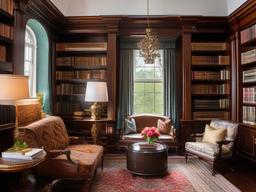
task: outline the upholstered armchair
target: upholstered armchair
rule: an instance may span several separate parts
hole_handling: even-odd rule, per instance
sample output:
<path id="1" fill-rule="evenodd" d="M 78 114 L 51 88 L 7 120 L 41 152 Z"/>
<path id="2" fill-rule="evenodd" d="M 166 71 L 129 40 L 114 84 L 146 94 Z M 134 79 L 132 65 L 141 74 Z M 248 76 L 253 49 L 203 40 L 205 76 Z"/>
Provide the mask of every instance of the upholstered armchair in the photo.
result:
<path id="1" fill-rule="evenodd" d="M 175 129 L 172 125 L 170 118 L 165 116 L 146 114 L 141 114 L 137 115 L 132 115 L 125 119 L 125 125 L 122 131 L 121 141 L 121 145 L 127 145 L 130 143 L 141 141 L 144 141 L 143 136 L 142 138 L 141 131 L 146 127 L 151 127 L 153 126 L 158 128 L 158 129 L 161 134 L 159 138 L 159 142 L 163 142 L 169 146 L 174 146 L 176 141 L 175 130 Z"/>
<path id="2" fill-rule="evenodd" d="M 199 133 L 191 135 L 193 142 L 185 142 L 185 157 L 187 163 L 188 155 L 194 155 L 198 157 L 211 163 L 212 165 L 212 175 L 215 175 L 216 171 L 216 167 L 218 163 L 225 159 L 231 158 L 233 153 L 234 143 L 237 135 L 238 129 L 238 123 L 230 121 L 224 120 L 211 120 L 210 125 L 206 125 L 204 133 Z"/>
<path id="3" fill-rule="evenodd" d="M 87 144 L 77 137 L 69 137 L 64 123 L 60 117 L 54 116 L 51 116 L 41 119 L 22 127 L 19 127 L 18 138 L 26 142 L 29 147 L 34 147 L 39 148 L 43 147 L 47 153 L 47 159 L 36 168 L 37 173 L 40 175 L 49 177 L 54 178 L 83 178 L 87 179 L 93 177 L 96 171 L 98 166 L 103 163 L 103 147 L 98 145 L 93 145 Z"/>

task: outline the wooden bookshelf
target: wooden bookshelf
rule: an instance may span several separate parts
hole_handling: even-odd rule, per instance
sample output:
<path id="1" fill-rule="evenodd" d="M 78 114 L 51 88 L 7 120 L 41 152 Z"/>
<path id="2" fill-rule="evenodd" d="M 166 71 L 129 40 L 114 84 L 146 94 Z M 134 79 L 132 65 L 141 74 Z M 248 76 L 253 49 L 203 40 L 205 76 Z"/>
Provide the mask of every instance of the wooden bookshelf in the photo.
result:
<path id="1" fill-rule="evenodd" d="M 13 63 L 12 65 L 13 59 L 12 55 L 13 49 L 13 28 L 14 24 L 13 7 L 14 1 L 12 0 L 1 0 L 0 5 L 0 73 L 3 74 L 13 73 Z"/>
<path id="2" fill-rule="evenodd" d="M 242 121 L 243 123 L 251 125 L 251 124 L 255 125 L 256 123 L 256 24 L 254 24 L 240 31 L 240 51 L 241 49 L 240 56 L 241 60 L 240 61 L 241 68 L 240 72 L 241 86 L 241 91 L 242 99 L 241 103 L 242 117 Z"/>
<path id="3" fill-rule="evenodd" d="M 225 35 L 219 35 L 209 34 L 192 34 L 191 39 L 191 104 L 192 120 L 204 120 L 217 118 L 226 119 L 230 119 L 230 82 L 231 76 L 230 69 L 230 60 L 228 52 L 229 48 L 229 44 L 225 41 Z M 214 38 L 210 38 L 214 35 L 215 36 L 220 36 L 220 38 Z"/>
<path id="4" fill-rule="evenodd" d="M 73 116 L 76 111 L 82 111 L 89 108 L 90 104 L 85 103 L 84 99 L 85 95 L 86 83 L 89 81 L 107 81 L 107 38 L 105 41 L 99 42 L 57 42 L 56 45 L 55 73 L 55 88 L 56 102 L 54 110 L 54 113 L 62 116 L 66 115 Z M 104 110 L 107 114 L 107 111 L 106 105 Z"/>

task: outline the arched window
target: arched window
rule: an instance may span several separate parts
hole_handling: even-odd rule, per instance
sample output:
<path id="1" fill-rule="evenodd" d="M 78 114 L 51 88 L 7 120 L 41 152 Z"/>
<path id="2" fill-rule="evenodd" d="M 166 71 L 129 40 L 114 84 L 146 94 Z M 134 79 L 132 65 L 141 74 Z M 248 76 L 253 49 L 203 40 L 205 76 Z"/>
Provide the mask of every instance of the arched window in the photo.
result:
<path id="1" fill-rule="evenodd" d="M 36 38 L 34 33 L 32 29 L 28 26 L 26 26 L 25 39 L 25 44 L 24 63 L 24 75 L 29 76 L 30 95 L 30 96 L 35 97 L 36 95 L 36 47 L 37 49 L 36 42 Z"/>

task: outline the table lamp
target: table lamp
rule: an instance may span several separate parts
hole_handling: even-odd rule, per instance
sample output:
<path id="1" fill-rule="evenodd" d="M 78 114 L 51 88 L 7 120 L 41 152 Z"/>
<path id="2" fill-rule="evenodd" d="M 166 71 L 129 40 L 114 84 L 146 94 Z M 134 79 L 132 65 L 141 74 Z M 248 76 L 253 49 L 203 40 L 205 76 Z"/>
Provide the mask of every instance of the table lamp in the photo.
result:
<path id="1" fill-rule="evenodd" d="M 15 127 L 14 136 L 16 136 L 17 128 L 18 124 L 17 117 L 17 105 L 24 104 L 28 99 L 30 103 L 32 101 L 30 100 L 29 99 L 29 84 L 28 82 L 29 80 L 27 76 L 20 75 L 4 74 L 0 74 L 0 105 L 11 105 L 15 106 L 16 113 L 15 118 Z"/>
<path id="2" fill-rule="evenodd" d="M 85 101 L 88 102 L 94 102 L 94 104 L 90 107 L 91 113 L 91 118 L 95 120 L 101 118 L 102 108 L 101 102 L 108 102 L 108 95 L 107 86 L 106 82 L 87 82 L 85 97 Z"/>

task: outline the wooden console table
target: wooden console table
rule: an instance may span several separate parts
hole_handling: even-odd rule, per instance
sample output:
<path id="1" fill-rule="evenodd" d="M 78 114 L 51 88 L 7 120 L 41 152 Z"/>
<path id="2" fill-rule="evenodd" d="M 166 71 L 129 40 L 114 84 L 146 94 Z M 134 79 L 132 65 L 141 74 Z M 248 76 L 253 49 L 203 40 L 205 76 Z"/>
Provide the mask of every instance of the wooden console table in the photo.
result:
<path id="1" fill-rule="evenodd" d="M 106 132 L 108 132 L 108 128 L 111 127 L 115 127 L 115 122 L 117 121 L 110 119 L 106 118 L 102 118 L 98 120 L 94 120 L 88 117 L 79 117 L 77 118 L 73 116 L 62 116 L 62 117 L 64 121 L 67 126 L 68 130 L 72 129 L 73 130 L 77 129 L 78 130 L 84 130 L 85 126 L 90 126 L 90 130 L 93 141 L 96 144 L 103 144 L 100 139 L 100 131 L 102 128 L 102 127 L 106 128 Z"/>

